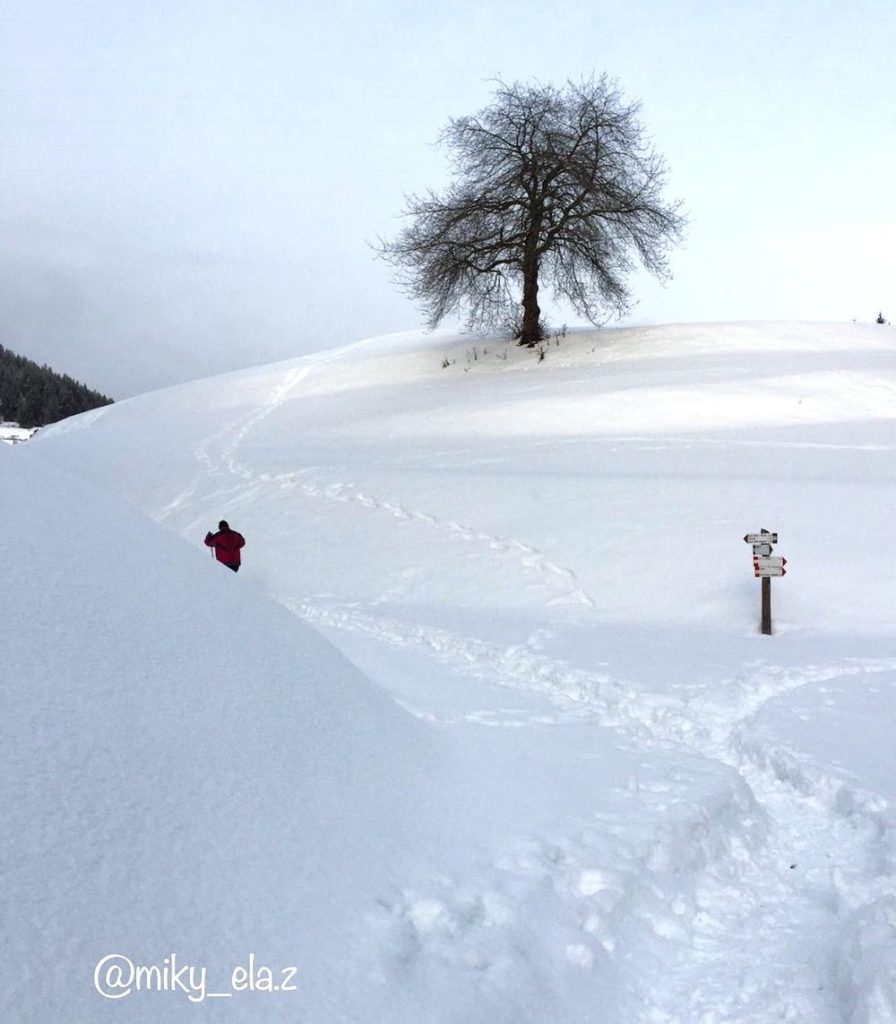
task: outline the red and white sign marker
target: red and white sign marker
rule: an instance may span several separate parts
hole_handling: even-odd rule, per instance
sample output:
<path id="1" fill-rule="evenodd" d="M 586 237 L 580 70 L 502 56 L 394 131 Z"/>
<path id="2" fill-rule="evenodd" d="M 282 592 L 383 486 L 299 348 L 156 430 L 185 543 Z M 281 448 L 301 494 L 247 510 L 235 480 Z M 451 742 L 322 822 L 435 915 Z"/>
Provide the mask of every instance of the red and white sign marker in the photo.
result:
<path id="1" fill-rule="evenodd" d="M 758 577 L 763 577 L 782 576 L 786 575 L 786 571 L 785 567 L 787 563 L 787 558 L 771 556 L 764 557 L 754 557 L 753 561 L 754 567 L 754 575 Z"/>

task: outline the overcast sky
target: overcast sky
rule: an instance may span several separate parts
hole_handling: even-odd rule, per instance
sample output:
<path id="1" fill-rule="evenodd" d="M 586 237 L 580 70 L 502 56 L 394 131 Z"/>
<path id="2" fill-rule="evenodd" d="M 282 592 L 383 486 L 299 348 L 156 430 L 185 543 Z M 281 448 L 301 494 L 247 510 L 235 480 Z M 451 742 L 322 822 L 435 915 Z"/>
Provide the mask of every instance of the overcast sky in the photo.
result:
<path id="1" fill-rule="evenodd" d="M 545 0 L 441 1 L 369 0 L 0 0 L 0 343 L 120 398 L 145 389 L 420 325 L 421 315 L 393 284 L 391 268 L 374 258 L 368 243 L 396 234 L 405 194 L 445 185 L 449 168 L 435 141 L 449 118 L 476 112 L 491 100 L 494 78 L 556 83 L 604 72 L 618 79 L 626 99 L 642 101 L 642 122 L 670 167 L 669 196 L 682 198 L 690 223 L 685 244 L 673 257 L 671 283 L 639 282 L 632 322 L 750 319 L 872 320 L 880 308 L 896 322 L 896 4 L 891 0 Z"/>

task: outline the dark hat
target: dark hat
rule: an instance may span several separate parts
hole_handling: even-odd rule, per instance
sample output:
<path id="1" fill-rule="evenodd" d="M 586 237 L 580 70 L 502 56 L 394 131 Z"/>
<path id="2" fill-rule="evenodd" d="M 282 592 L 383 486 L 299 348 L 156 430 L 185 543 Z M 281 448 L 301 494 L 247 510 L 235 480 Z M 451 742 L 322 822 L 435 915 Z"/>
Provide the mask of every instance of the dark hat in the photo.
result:
<path id="1" fill-rule="evenodd" d="M 223 520 L 221 520 L 218 525 L 220 530 L 227 529 L 229 529 L 229 525 L 227 521 Z"/>

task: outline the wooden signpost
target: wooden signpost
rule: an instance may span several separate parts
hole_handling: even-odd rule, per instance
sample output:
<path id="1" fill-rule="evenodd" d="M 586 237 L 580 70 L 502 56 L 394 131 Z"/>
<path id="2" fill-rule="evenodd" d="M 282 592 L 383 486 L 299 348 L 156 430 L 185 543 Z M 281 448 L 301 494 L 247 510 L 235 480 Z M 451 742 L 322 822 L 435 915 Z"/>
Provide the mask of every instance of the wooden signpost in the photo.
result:
<path id="1" fill-rule="evenodd" d="M 764 529 L 757 533 L 744 535 L 744 541 L 753 546 L 753 555 L 754 575 L 761 579 L 761 633 L 770 636 L 772 632 L 771 615 L 771 577 L 776 576 L 781 577 L 785 575 L 787 560 L 779 556 L 772 556 L 772 545 L 777 542 L 777 534 Z"/>

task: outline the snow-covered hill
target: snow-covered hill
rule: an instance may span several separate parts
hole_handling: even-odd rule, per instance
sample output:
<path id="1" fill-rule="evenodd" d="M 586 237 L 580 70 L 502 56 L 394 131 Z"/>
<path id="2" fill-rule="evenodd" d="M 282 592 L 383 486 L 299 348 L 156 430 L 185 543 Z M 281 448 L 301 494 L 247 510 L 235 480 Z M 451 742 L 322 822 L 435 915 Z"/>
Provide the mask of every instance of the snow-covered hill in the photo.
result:
<path id="1" fill-rule="evenodd" d="M 535 353 L 447 336 L 398 336 L 161 391 L 71 419 L 3 455 L 4 557 L 19 592 L 4 632 L 8 822 L 3 847 L 16 906 L 8 945 L 23 970 L 3 997 L 10 1018 L 32 1021 L 225 1019 L 387 1022 L 850 1022 L 896 1021 L 896 867 L 894 863 L 895 551 L 896 335 L 885 326 L 704 324 L 568 334 Z M 95 965 L 107 954 L 124 953 L 160 989 L 172 962 L 207 967 L 206 1008 L 198 1011 L 183 986 L 107 999 L 96 990 Z M 773 583 L 774 636 L 758 635 L 759 591 L 744 533 L 776 529 L 789 574 Z M 239 577 L 217 567 L 200 542 L 222 517 L 248 537 Z M 250 954 L 275 972 L 295 965 L 295 991 L 233 991 Z"/>

